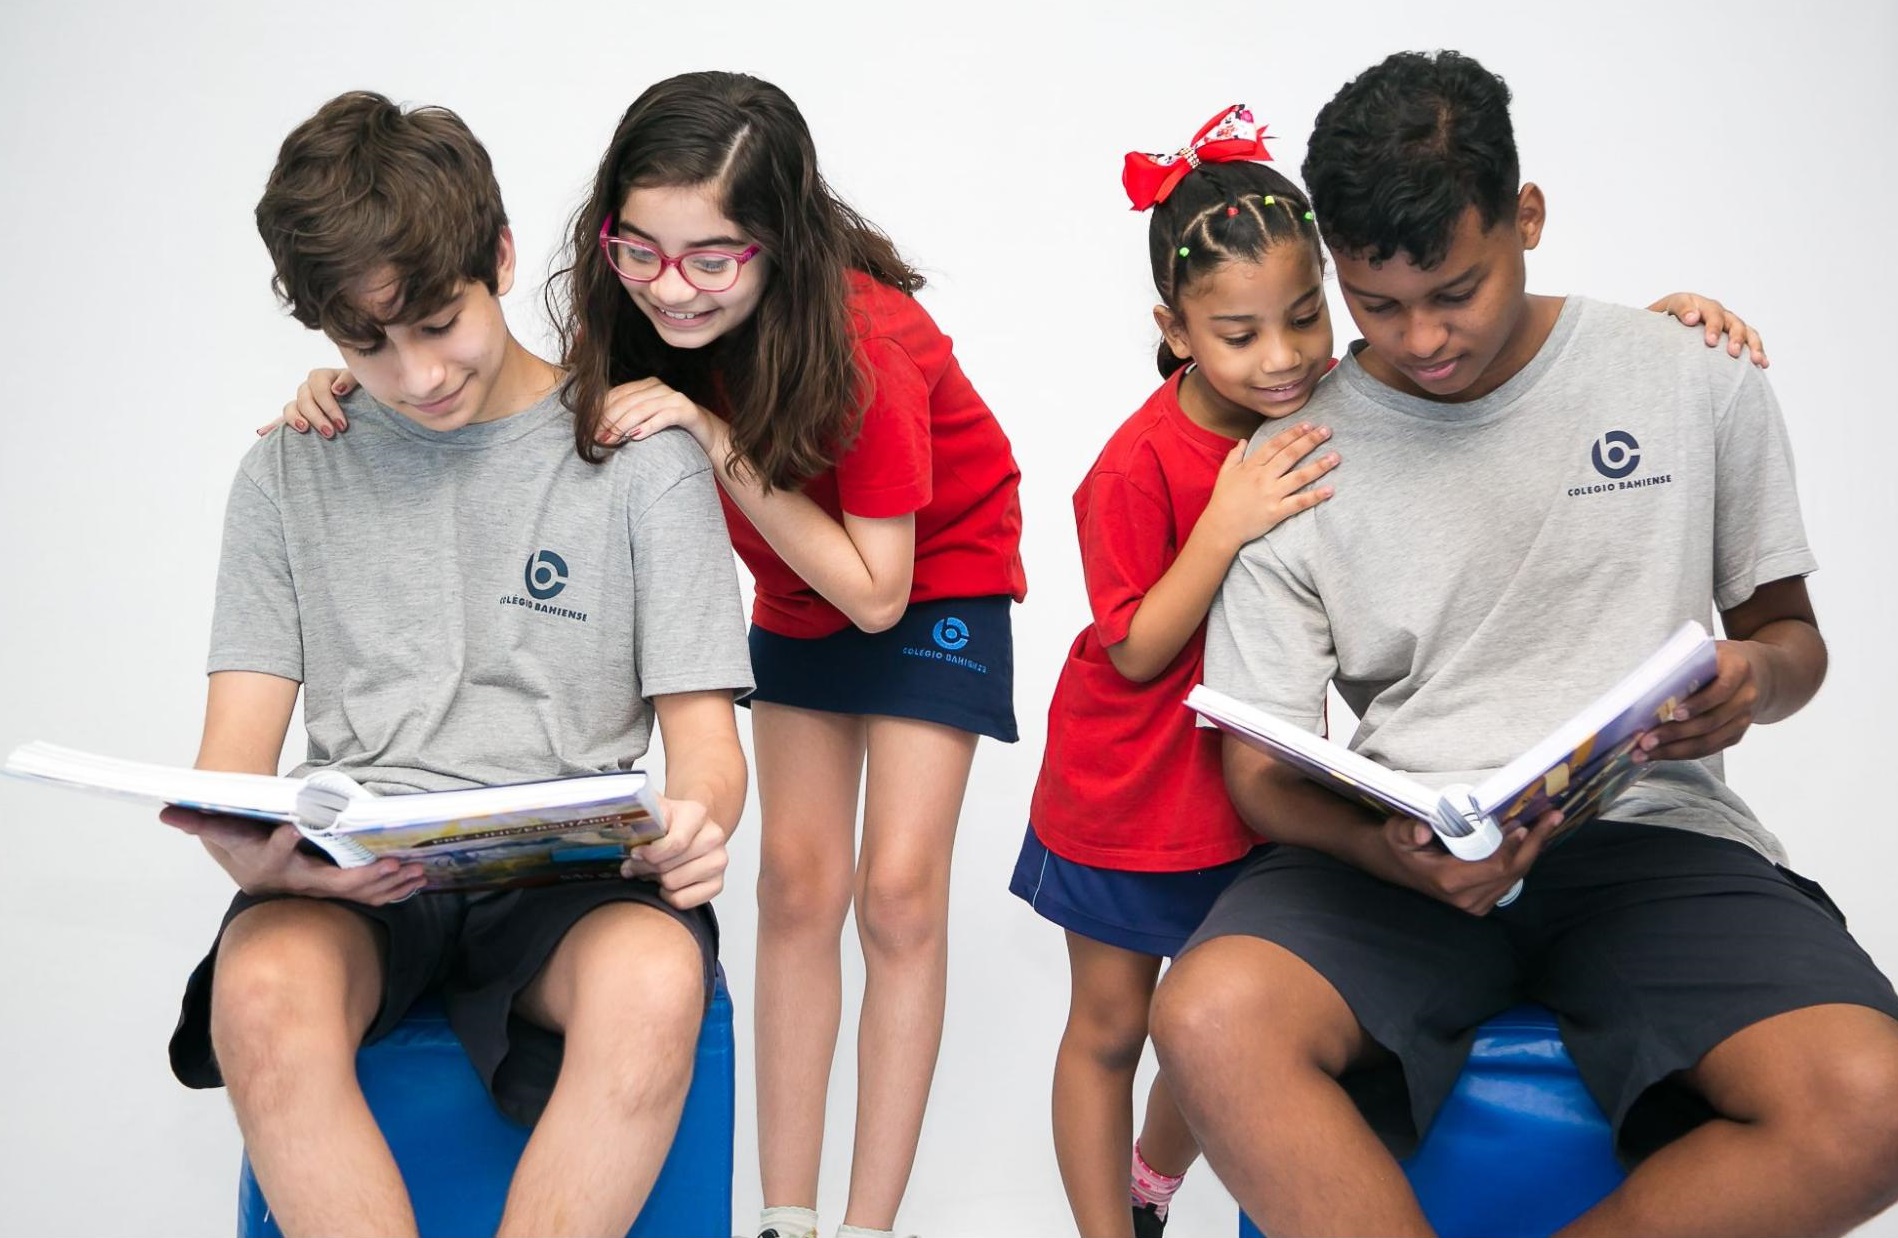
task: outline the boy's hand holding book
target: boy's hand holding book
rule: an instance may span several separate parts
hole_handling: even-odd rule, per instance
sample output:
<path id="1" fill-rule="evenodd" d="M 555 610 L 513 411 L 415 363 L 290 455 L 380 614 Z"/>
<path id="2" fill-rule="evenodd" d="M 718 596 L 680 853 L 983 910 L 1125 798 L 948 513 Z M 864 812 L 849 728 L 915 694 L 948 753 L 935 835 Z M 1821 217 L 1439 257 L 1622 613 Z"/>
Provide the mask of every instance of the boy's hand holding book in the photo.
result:
<path id="1" fill-rule="evenodd" d="M 1715 643 L 1716 672 L 1712 681 L 1679 704 L 1673 720 L 1660 725 L 1643 735 L 1632 758 L 1637 762 L 1696 759 L 1717 753 L 1738 743 L 1755 720 L 1770 665 L 1761 646 L 1751 641 L 1722 640 Z"/>
<path id="2" fill-rule="evenodd" d="M 724 873 L 728 863 L 727 830 L 710 819 L 708 806 L 695 800 L 676 800 L 659 796 L 667 833 L 637 850 L 622 864 L 621 872 L 626 878 L 653 880 L 661 887 L 661 896 L 673 906 L 683 910 L 708 902 L 722 890 Z"/>
<path id="3" fill-rule="evenodd" d="M 1515 890 L 1548 844 L 1563 832 L 1561 812 L 1550 811 L 1530 826 L 1506 829 L 1497 850 L 1483 860 L 1462 860 L 1446 850 L 1433 827 L 1405 813 L 1386 817 L 1363 867 L 1377 877 L 1415 890 L 1475 916 L 1485 916 Z"/>
<path id="4" fill-rule="evenodd" d="M 399 901 L 422 889 L 426 872 L 422 864 L 383 859 L 362 867 L 344 868 L 325 857 L 311 855 L 301 845 L 304 836 L 291 824 L 280 824 L 266 831 L 254 820 L 169 806 L 159 812 L 160 821 L 197 837 L 242 890 L 249 894 L 281 893 L 346 900 L 374 906 Z"/>

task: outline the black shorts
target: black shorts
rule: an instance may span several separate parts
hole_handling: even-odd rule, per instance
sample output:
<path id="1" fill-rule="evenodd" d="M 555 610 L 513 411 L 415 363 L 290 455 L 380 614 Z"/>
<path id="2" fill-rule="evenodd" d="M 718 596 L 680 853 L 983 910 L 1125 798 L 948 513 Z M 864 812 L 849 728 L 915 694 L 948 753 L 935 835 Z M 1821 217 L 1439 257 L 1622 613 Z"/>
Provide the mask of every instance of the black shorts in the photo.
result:
<path id="1" fill-rule="evenodd" d="M 1859 1004 L 1898 1018 L 1894 987 L 1846 931 L 1844 918 L 1819 886 L 1772 863 L 1746 845 L 1664 827 L 1596 820 L 1560 841 L 1530 870 L 1522 897 L 1485 917 L 1474 917 L 1311 850 L 1280 845 L 1257 856 L 1219 899 L 1186 949 L 1217 936 L 1250 935 L 1280 944 L 1316 969 L 1344 998 L 1368 1034 L 1396 1059 L 1347 1073 L 1340 1081 L 1395 1155 L 1409 1155 L 1456 1082 L 1478 1023 L 1520 1000 L 1539 1001 L 1555 1011 L 1575 1066 L 1617 1132 L 1617 1151 L 1629 1165 L 1713 1115 L 1706 1102 L 1675 1078 L 1732 1035 L 1768 1017 L 1820 1004 Z"/>
<path id="2" fill-rule="evenodd" d="M 873 634 L 851 626 L 820 638 L 793 638 L 752 626 L 749 643 L 756 688 L 741 704 L 762 701 L 833 713 L 916 718 L 1013 743 L 1019 738 L 1013 706 L 1013 651 L 1009 596 L 916 601 L 892 628 Z"/>
<path id="3" fill-rule="evenodd" d="M 368 1045 L 391 1033 L 423 993 L 440 994 L 451 1026 L 501 1111 L 530 1126 L 544 1109 L 560 1068 L 564 1042 L 559 1034 L 529 1021 L 514 1012 L 515 997 L 535 978 L 569 930 L 587 913 L 609 903 L 632 902 L 661 909 L 686 927 L 700 946 L 706 1003 L 712 998 L 717 961 L 718 925 L 709 905 L 682 912 L 663 901 L 655 884 L 639 880 L 608 880 L 472 893 L 424 893 L 394 904 L 375 906 L 336 902 L 384 929 L 383 1000 L 363 1040 Z M 210 1038 L 211 996 L 219 943 L 226 928 L 242 911 L 285 896 L 238 893 L 227 910 L 210 950 L 189 978 L 169 1051 L 175 1076 L 191 1088 L 211 1088 L 224 1084 Z"/>

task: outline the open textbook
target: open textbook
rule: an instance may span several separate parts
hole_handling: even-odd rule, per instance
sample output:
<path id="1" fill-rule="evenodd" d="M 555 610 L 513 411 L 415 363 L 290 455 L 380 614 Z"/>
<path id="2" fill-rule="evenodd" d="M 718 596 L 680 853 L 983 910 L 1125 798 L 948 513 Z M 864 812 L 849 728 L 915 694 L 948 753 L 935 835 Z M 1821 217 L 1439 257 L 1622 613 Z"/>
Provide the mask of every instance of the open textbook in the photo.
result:
<path id="1" fill-rule="evenodd" d="M 321 770 L 303 778 L 206 771 L 132 762 L 35 742 L 14 750 L 1 768 L 9 775 L 103 794 L 295 826 L 304 838 L 343 867 L 360 867 L 386 857 L 425 865 L 428 890 L 477 889 L 618 876 L 620 864 L 633 848 L 664 835 L 663 816 L 646 774 L 634 771 L 440 792 L 377 796 L 337 770 Z"/>
<path id="2" fill-rule="evenodd" d="M 1594 816 L 1646 768 L 1632 760 L 1637 737 L 1670 718 L 1677 705 L 1715 677 L 1715 643 L 1698 623 L 1688 622 L 1623 679 L 1540 742 L 1476 784 L 1434 788 L 1270 714 L 1200 685 L 1192 690 L 1185 703 L 1226 732 L 1295 768 L 1320 784 L 1379 813 L 1408 815 L 1431 826 L 1450 853 L 1467 860 L 1481 860 L 1496 851 L 1508 829 L 1531 824 L 1551 809 L 1561 810 L 1567 823 L 1578 824 Z"/>

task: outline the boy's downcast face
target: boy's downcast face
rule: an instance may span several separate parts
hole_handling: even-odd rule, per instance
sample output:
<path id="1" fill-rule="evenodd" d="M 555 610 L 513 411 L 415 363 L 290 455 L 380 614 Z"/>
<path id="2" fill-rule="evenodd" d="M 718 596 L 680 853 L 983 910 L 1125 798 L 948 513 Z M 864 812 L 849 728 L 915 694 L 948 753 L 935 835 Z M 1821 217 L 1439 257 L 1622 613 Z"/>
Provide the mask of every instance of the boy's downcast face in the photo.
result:
<path id="1" fill-rule="evenodd" d="M 447 304 L 413 322 L 391 322 L 386 319 L 400 315 L 399 285 L 391 271 L 366 279 L 356 302 L 385 322 L 383 339 L 368 345 L 337 340 L 348 369 L 378 401 L 426 429 L 443 432 L 498 418 L 518 409 L 497 398 L 510 340 L 499 299 L 512 286 L 512 246 L 505 241 L 494 293 L 477 280 L 464 281 Z"/>
<path id="2" fill-rule="evenodd" d="M 1476 207 L 1467 207 L 1459 219 L 1444 259 L 1432 268 L 1420 268 L 1404 250 L 1381 263 L 1333 251 L 1338 282 L 1353 319 L 1368 344 L 1367 368 L 1388 384 L 1422 397 L 1453 402 L 1478 398 L 1496 388 L 1528 360 L 1514 356 L 1530 332 L 1524 254 L 1538 242 L 1542 220 L 1542 198 L 1535 185 L 1524 186 L 1517 212 L 1485 230 Z"/>

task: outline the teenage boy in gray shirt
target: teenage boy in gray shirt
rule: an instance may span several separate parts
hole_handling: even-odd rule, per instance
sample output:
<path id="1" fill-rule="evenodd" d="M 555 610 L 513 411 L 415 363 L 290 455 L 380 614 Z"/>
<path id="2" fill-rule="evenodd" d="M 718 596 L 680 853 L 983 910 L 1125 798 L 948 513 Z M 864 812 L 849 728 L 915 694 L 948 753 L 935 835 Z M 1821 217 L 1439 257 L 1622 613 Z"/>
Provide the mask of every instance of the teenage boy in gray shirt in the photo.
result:
<path id="1" fill-rule="evenodd" d="M 296 832 L 167 809 L 165 819 L 198 835 L 240 886 L 210 954 L 191 977 L 171 1051 L 175 1073 L 190 1086 L 227 1086 L 260 1184 L 286 1233 L 413 1233 L 415 1223 L 401 1178 L 355 1080 L 356 1049 L 390 1031 L 425 988 L 440 987 L 452 1025 L 501 1108 L 536 1127 L 511 1185 L 501 1233 L 624 1233 L 636 1216 L 672 1141 L 716 964 L 716 925 L 707 902 L 722 886 L 726 834 L 741 811 L 746 777 L 732 700 L 752 686 L 735 570 L 708 462 L 688 436 L 668 432 L 593 465 L 580 460 L 556 370 L 513 339 L 498 303 L 513 281 L 514 247 L 486 152 L 451 111 L 400 109 L 377 94 L 353 93 L 334 99 L 287 137 L 256 213 L 282 296 L 298 319 L 337 342 L 363 389 L 347 406 L 355 431 L 336 443 L 275 432 L 249 452 L 231 490 L 219 578 L 201 768 L 274 773 L 301 685 L 311 767 L 338 767 L 379 793 L 434 790 L 630 768 L 644 753 L 655 720 L 666 742 L 665 835 L 624 866 L 623 879 L 471 894 L 421 892 L 419 865 L 337 869 L 300 851 Z"/>
<path id="2" fill-rule="evenodd" d="M 1216 1171 L 1268 1234 L 1429 1232 L 1392 1156 L 1412 1149 L 1456 1079 L 1477 1023 L 1525 996 L 1554 1008 L 1577 1066 L 1614 1125 L 1631 1177 L 1566 1233 L 1842 1233 L 1898 1197 L 1898 999 L 1818 887 L 1779 866 L 1781 847 L 1722 781 L 1719 754 L 1750 726 L 1791 715 L 1817 690 L 1827 660 L 1802 579 L 1815 567 L 1798 514 L 1786 435 L 1763 375 L 1637 309 L 1526 294 L 1524 253 L 1538 242 L 1545 210 L 1539 188 L 1520 184 L 1505 85 L 1471 59 L 1448 53 L 1395 55 L 1345 87 L 1320 115 L 1303 172 L 1352 317 L 1366 336 L 1306 407 L 1351 471 L 1331 501 L 1244 548 L 1208 621 L 1206 683 L 1319 730 L 1328 681 L 1363 718 L 1355 746 L 1381 762 L 1447 782 L 1502 765 L 1630 669 L 1684 620 L 1722 617 L 1717 679 L 1642 741 L 1651 774 L 1595 821 L 1566 836 L 1553 813 L 1477 864 L 1449 857 L 1416 822 L 1378 819 L 1228 738 L 1227 787 L 1245 819 L 1277 843 L 1229 887 L 1160 989 L 1152 1029 L 1168 1079 Z M 1527 891 L 1507 908 L 1495 904 L 1526 873 Z"/>

